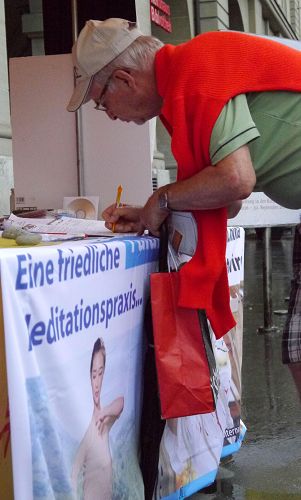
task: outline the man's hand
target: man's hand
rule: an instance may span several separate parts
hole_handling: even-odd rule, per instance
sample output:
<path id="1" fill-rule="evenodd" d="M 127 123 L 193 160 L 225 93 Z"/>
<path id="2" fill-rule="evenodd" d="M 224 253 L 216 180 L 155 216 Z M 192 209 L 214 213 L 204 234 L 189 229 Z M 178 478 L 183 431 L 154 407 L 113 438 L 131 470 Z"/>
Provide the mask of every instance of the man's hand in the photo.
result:
<path id="1" fill-rule="evenodd" d="M 105 221 L 105 225 L 108 229 L 113 230 L 113 225 L 116 232 L 134 232 L 141 236 L 146 228 L 154 236 L 159 236 L 159 229 L 162 223 L 169 214 L 170 210 L 159 207 L 159 195 L 167 189 L 163 187 L 154 192 L 150 197 L 144 207 L 133 207 L 129 205 L 122 206 L 117 209 L 115 203 L 104 210 L 102 216 Z"/>
<path id="2" fill-rule="evenodd" d="M 122 233 L 125 232 L 134 232 L 140 234 L 142 234 L 144 230 L 143 224 L 141 222 L 140 216 L 142 208 L 140 207 L 134 207 L 127 205 L 120 206 L 119 208 L 116 208 L 116 204 L 112 204 L 103 211 L 102 216 L 105 222 L 105 226 L 112 231 L 114 225 L 114 231 Z"/>
<path id="3" fill-rule="evenodd" d="M 159 203 L 159 198 L 162 193 L 166 191 L 166 187 L 162 187 L 164 188 L 160 188 L 151 195 L 147 202 L 141 210 L 140 219 L 142 224 L 152 235 L 159 236 L 160 234 L 159 229 L 161 225 L 168 216 L 171 211 L 167 208 L 160 208 Z"/>

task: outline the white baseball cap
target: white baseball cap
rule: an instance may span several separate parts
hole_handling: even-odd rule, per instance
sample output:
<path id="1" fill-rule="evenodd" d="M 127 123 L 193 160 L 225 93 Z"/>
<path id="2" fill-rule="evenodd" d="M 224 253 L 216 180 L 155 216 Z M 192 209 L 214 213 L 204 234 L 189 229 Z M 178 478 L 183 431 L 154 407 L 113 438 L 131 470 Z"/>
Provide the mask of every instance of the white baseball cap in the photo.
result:
<path id="1" fill-rule="evenodd" d="M 137 27 L 137 23 L 118 18 L 111 18 L 103 21 L 93 20 L 87 21 L 72 48 L 72 57 L 74 66 L 75 86 L 72 96 L 67 107 L 67 111 L 76 111 L 86 100 L 95 74 L 111 62 L 132 44 L 142 34 Z"/>

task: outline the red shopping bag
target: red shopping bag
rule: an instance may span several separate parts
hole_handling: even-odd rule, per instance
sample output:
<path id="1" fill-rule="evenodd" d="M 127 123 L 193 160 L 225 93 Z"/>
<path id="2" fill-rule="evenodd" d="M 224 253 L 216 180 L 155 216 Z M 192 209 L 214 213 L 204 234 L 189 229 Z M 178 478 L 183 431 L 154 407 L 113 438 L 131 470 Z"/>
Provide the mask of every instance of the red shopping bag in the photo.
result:
<path id="1" fill-rule="evenodd" d="M 151 275 L 151 298 L 153 329 L 155 354 L 162 418 L 167 419 L 211 412 L 215 410 L 219 383 L 219 379 L 210 337 L 205 311 L 178 307 L 177 304 L 179 276 L 177 272 L 159 272 Z"/>

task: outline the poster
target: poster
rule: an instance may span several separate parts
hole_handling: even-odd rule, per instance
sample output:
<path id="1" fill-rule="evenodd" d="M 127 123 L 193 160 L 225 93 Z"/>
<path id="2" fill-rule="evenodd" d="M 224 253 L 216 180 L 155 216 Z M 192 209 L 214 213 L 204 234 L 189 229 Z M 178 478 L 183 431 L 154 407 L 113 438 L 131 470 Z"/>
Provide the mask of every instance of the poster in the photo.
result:
<path id="1" fill-rule="evenodd" d="M 15 500 L 48 499 L 70 499 L 95 498 L 95 491 L 101 491 L 102 500 L 141 500 L 143 496 L 143 484 L 138 462 L 138 438 L 140 418 L 143 347 L 142 323 L 145 302 L 148 291 L 148 275 L 157 266 L 158 240 L 150 237 L 132 238 L 66 243 L 54 246 L 3 249 L 0 260 L 10 413 L 11 441 Z"/>

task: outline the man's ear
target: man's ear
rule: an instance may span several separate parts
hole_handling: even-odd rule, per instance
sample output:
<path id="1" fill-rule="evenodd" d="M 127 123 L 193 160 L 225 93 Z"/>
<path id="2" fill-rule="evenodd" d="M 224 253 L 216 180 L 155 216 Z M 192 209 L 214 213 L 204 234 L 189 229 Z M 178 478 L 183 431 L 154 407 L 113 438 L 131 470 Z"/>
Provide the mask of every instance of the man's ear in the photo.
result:
<path id="1" fill-rule="evenodd" d="M 117 80 L 130 88 L 135 88 L 136 86 L 136 82 L 134 77 L 133 74 L 129 71 L 124 70 L 120 69 L 116 69 L 113 73 L 112 78 Z"/>

